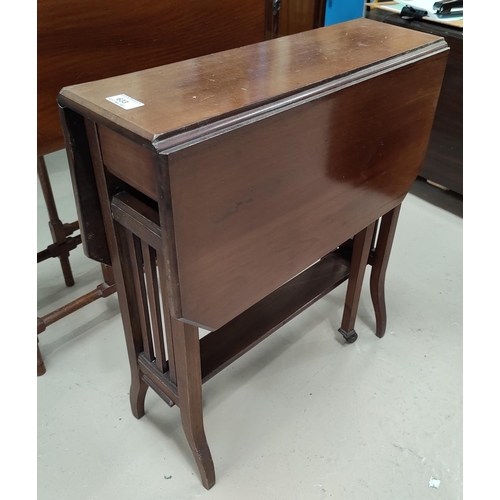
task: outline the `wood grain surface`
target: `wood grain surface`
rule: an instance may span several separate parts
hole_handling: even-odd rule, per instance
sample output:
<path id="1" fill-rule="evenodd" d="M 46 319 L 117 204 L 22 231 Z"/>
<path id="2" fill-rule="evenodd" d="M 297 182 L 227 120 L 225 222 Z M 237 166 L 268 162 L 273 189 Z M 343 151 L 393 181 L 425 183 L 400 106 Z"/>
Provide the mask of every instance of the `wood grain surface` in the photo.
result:
<path id="1" fill-rule="evenodd" d="M 168 149 L 173 142 L 170 138 L 191 129 L 200 129 L 201 125 L 217 121 L 318 86 L 318 84 L 339 81 L 342 76 L 344 85 L 357 83 L 361 70 L 367 71 L 365 77 L 373 77 L 375 72 L 386 71 L 391 64 L 406 64 L 424 55 L 426 49 L 433 52 L 446 49 L 446 45 L 438 37 L 364 19 L 359 19 L 344 23 L 177 63 L 117 77 L 62 89 L 61 97 L 79 106 L 86 113 L 93 112 L 95 118 L 123 134 L 129 131 L 139 143 L 151 142 L 160 150 Z M 143 107 L 127 110 L 105 99 L 119 94 L 125 94 L 144 103 Z M 350 77 L 355 71 L 358 76 Z"/>
<path id="2" fill-rule="evenodd" d="M 400 203 L 416 178 L 424 158 L 443 74 L 445 54 L 441 54 L 340 91 L 169 155 L 170 191 L 183 318 L 204 326 L 217 328 L 249 307 Z"/>

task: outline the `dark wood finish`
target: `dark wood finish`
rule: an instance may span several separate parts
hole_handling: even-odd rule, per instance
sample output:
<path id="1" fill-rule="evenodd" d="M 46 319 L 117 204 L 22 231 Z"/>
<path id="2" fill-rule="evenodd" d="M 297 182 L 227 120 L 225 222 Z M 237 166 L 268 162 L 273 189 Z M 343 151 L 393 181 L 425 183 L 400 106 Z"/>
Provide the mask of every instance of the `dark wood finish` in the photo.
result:
<path id="1" fill-rule="evenodd" d="M 122 176 L 114 164 L 113 173 L 136 185 L 158 186 L 157 198 L 171 199 L 177 209 L 171 214 L 166 204 L 160 204 L 160 216 L 169 235 L 168 264 L 172 316 L 211 329 L 220 327 L 351 236 L 351 223 L 362 229 L 401 202 L 422 165 L 441 81 L 445 47 L 437 38 L 365 20 L 350 21 L 348 37 L 343 24 L 266 42 L 266 65 L 254 68 L 264 45 L 254 45 L 190 61 L 63 90 L 59 100 L 98 122 L 99 135 L 107 151 L 110 134 L 102 132 L 103 127 L 114 129 L 132 141 L 127 153 L 139 162 L 147 152 L 146 148 L 138 156 L 135 144 L 148 144 L 160 153 L 156 168 L 159 178 L 150 169 L 150 163 L 142 161 L 140 170 L 127 168 Z M 105 99 L 124 88 L 145 105 L 127 112 Z M 301 236 L 290 257 L 290 223 Z M 288 65 L 276 68 L 284 53 L 295 55 Z M 333 217 L 324 212 L 324 205 L 334 205 L 338 216 Z M 346 129 L 371 131 L 368 135 L 345 134 Z M 414 87 L 421 82 L 413 99 L 408 99 L 408 90 Z M 335 235 L 328 241 L 315 237 L 318 233 Z M 386 107 L 387 87 L 391 89 L 391 108 Z M 270 239 L 270 244 L 256 247 L 255 241 Z M 356 57 L 345 59 L 342 54 L 355 51 Z M 309 216 L 298 218 L 307 204 Z M 214 95 L 224 96 L 214 104 Z M 218 201 L 207 206 L 208 198 Z M 298 137 L 292 145 L 287 138 Z M 236 154 L 239 160 L 236 164 L 231 160 Z M 257 150 L 252 144 L 266 145 Z"/>
<path id="2" fill-rule="evenodd" d="M 310 30 L 321 25 L 316 25 L 317 21 L 319 7 L 319 0 L 282 0 L 279 13 L 278 32 L 278 36 L 286 36 Z"/>
<path id="3" fill-rule="evenodd" d="M 141 240 L 146 242 L 150 246 L 157 250 L 161 250 L 161 231 L 158 212 L 150 207 L 139 201 L 135 197 L 124 191 L 119 193 L 113 197 L 113 219 L 127 227 L 131 227 L 132 232 L 138 236 Z"/>
<path id="4" fill-rule="evenodd" d="M 74 285 L 74 281 L 71 268 L 69 261 L 69 252 L 78 244 L 78 240 L 68 238 L 67 225 L 63 224 L 59 217 L 52 190 L 44 158 L 39 156 L 37 159 L 37 169 L 38 177 L 49 216 L 49 227 L 54 244 L 46 248 L 46 251 L 39 252 L 37 256 L 37 263 L 53 256 L 59 258 L 66 286 L 70 287 Z M 72 230 L 75 225 L 71 225 Z"/>
<path id="5" fill-rule="evenodd" d="M 142 251 L 144 262 L 144 272 L 146 276 L 146 280 L 152 321 L 153 333 L 155 348 L 155 356 L 156 364 L 162 373 L 167 370 L 167 359 L 165 342 L 163 332 L 159 290 L 156 267 L 156 254 L 153 249 L 142 242 Z"/>
<path id="6" fill-rule="evenodd" d="M 283 112 L 204 142 L 169 154 L 170 185 L 178 269 L 181 307 L 175 315 L 207 328 L 218 328 L 258 301 L 352 235 L 352 223 L 364 228 L 401 202 L 418 173 L 425 153 L 437 92 L 423 93 L 409 102 L 406 92 L 416 78 L 435 79 L 432 88 L 436 89 L 442 77 L 440 57 L 426 60 L 417 71 L 404 67 L 358 84 L 349 92 L 338 92 Z M 402 85 L 392 93 L 398 104 L 384 114 L 386 87 L 395 87 L 396 80 Z M 371 133 L 363 136 L 361 148 L 361 136 L 344 134 L 346 127 L 353 130 L 371 129 Z M 410 155 L 403 137 L 407 134 L 415 134 Z M 418 109 L 431 110 L 423 114 L 414 119 Z M 334 215 L 324 209 L 325 205 L 334 207 Z M 317 234 L 330 234 L 330 238 L 318 238 Z M 292 145 L 288 137 L 297 137 Z M 237 155 L 237 164 L 231 160 Z"/>
<path id="7" fill-rule="evenodd" d="M 94 172 L 97 192 L 85 193 L 100 201 L 101 213 L 83 225 L 88 232 L 98 225 L 106 239 L 95 243 L 106 244 L 116 277 L 131 371 L 131 403 L 134 416 L 141 418 L 148 386 L 169 404 L 179 406 L 184 431 L 206 489 L 215 483 L 215 470 L 203 427 L 202 384 L 323 295 L 350 278 L 342 327 L 352 331 L 366 264 L 378 265 L 376 294 L 380 292 L 394 232 L 385 230 L 386 215 L 400 205 L 417 175 L 424 158 L 447 56 L 447 47 L 441 39 L 362 19 L 116 78 L 63 89 L 58 103 L 76 115 L 63 123 L 68 138 L 79 129 L 86 157 L 73 154 L 72 168 Z M 141 309 L 147 304 L 166 334 L 162 339 L 153 331 L 154 359 L 141 330 Z M 123 92 L 145 105 L 125 111 L 105 99 Z M 199 341 L 198 325 L 215 330 Z M 372 237 L 378 218 L 384 218 L 377 238 Z M 89 187 L 75 183 L 76 193 Z M 163 318 L 157 308 L 161 297 Z M 69 141 L 68 150 L 75 148 L 75 141 Z M 389 88 L 391 106 L 386 105 Z"/>
<path id="8" fill-rule="evenodd" d="M 127 231 L 126 238 L 129 254 L 131 258 L 129 263 L 132 270 L 134 282 L 134 288 L 137 292 L 138 311 L 144 351 L 146 358 L 151 361 L 155 358 L 155 350 L 153 344 L 153 340 L 151 332 L 151 325 L 146 287 L 144 280 L 144 272 L 143 257 L 141 247 L 141 242 L 138 237 Z"/>
<path id="9" fill-rule="evenodd" d="M 169 359 L 165 365 L 158 366 L 157 360 L 152 361 L 145 347 L 137 360 L 141 380 L 132 394 L 134 415 L 141 417 L 144 413 L 144 403 L 147 387 L 151 387 L 169 406 L 186 404 L 184 425 L 204 485 L 209 489 L 215 480 L 212 461 L 203 429 L 203 423 L 198 385 L 207 381 L 301 312 L 349 278 L 345 311 L 340 331 L 349 343 L 358 338 L 354 331 L 354 322 L 365 268 L 371 248 L 373 269 L 372 282 L 379 284 L 383 279 L 394 234 L 393 229 L 400 206 L 383 216 L 380 231 L 377 238 L 373 237 L 377 221 L 359 233 L 351 240 L 329 254 L 221 328 L 203 337 L 198 345 L 191 343 L 187 350 L 193 378 L 188 385 L 194 392 L 194 400 L 180 393 L 177 383 L 172 380 L 172 375 L 179 372 L 172 365 L 180 361 L 173 349 L 169 351 Z M 147 234 L 146 228 L 155 227 L 156 223 L 145 218 L 144 213 L 155 214 L 150 209 L 126 193 L 120 193 L 112 199 L 111 207 L 114 219 L 123 221 L 124 227 L 118 230 L 130 255 L 133 247 L 129 242 L 137 237 L 131 232 L 132 228 L 141 234 Z M 170 323 L 173 331 L 178 330 L 183 339 L 181 322 L 167 317 L 166 324 Z M 385 331 L 385 318 L 377 314 L 376 332 Z M 142 287 L 134 275 L 138 304 L 141 305 Z M 121 260 L 115 266 L 127 267 L 128 260 Z M 117 213 L 129 213 L 129 217 L 115 217 Z M 165 273 L 160 269 L 160 281 L 164 281 Z M 190 335 L 195 336 L 196 328 L 188 325 L 192 329 Z M 186 352 L 186 347 L 181 347 L 180 352 Z M 378 324 L 382 317 L 384 324 Z M 127 204 L 134 209 L 126 209 Z M 380 298 L 373 296 L 374 302 Z M 146 245 L 142 242 L 143 250 Z"/>
<path id="10" fill-rule="evenodd" d="M 114 222 L 111 215 L 110 197 L 118 188 L 107 178 L 102 162 L 97 131 L 95 124 L 79 116 L 76 120 L 78 130 L 84 130 L 89 144 L 85 146 L 91 158 L 91 163 L 85 163 L 86 167 L 94 170 L 99 203 L 102 210 L 102 222 L 110 258 L 114 271 L 122 320 L 124 327 L 131 375 L 130 399 L 132 412 L 136 418 L 141 418 L 144 414 L 144 401 L 148 386 L 141 376 L 138 365 L 138 357 L 144 350 L 140 318 L 140 306 L 138 293 L 134 286 L 135 282 L 131 266 L 120 266 L 120 260 L 127 262 L 132 262 L 132 257 L 128 246 L 126 233 L 119 224 Z M 75 121 L 63 121 L 63 126 L 68 129 L 74 125 Z M 63 119 L 68 115 L 62 114 Z M 71 149 L 70 143 L 66 146 Z M 77 166 L 82 166 L 79 162 Z"/>
<path id="11" fill-rule="evenodd" d="M 81 236 L 68 237 L 79 228 L 77 223 L 63 224 L 58 217 L 48 176 L 45 168 L 43 156 L 63 148 L 65 140 L 78 140 L 84 136 L 77 123 L 70 127 L 76 133 L 74 138 L 63 138 L 56 100 L 59 91 L 64 85 L 76 84 L 182 60 L 272 38 L 277 29 L 271 0 L 262 0 L 246 3 L 223 0 L 201 3 L 194 0 L 177 0 L 166 2 L 135 1 L 125 0 L 119 3 L 102 0 L 91 0 L 84 3 L 76 0 L 68 0 L 62 3 L 51 0 L 39 0 L 37 4 L 37 48 L 38 52 L 37 91 L 38 148 L 39 176 L 49 215 L 49 224 L 54 243 L 36 255 L 38 263 L 54 256 L 59 258 L 67 287 L 74 284 L 68 253 L 82 242 Z M 85 253 L 101 263 L 111 263 L 104 235 L 95 227 L 97 233 L 82 231 Z M 99 200 L 95 196 L 88 199 L 78 198 L 77 208 L 81 220 L 101 219 Z M 92 170 L 82 170 L 71 168 L 72 174 L 81 178 L 74 182 L 86 186 L 86 192 L 92 194 L 97 191 Z M 88 148 L 75 143 L 74 153 L 88 157 Z M 86 305 L 90 296 L 95 296 L 95 291 L 76 303 Z M 87 158 L 79 158 L 76 162 L 89 163 Z M 64 120 L 72 119 L 69 110 Z M 73 302 L 68 308 L 75 311 Z"/>
<path id="12" fill-rule="evenodd" d="M 74 282 L 69 261 L 69 252 L 77 247 L 81 242 L 81 234 L 74 237 L 69 236 L 61 243 L 55 243 L 48 245 L 46 249 L 41 251 L 37 252 L 37 264 L 51 258 L 59 257 L 60 258 L 63 256 L 67 261 L 63 266 L 63 275 L 66 277 L 65 280 L 67 286 L 73 286 Z"/>
<path id="13" fill-rule="evenodd" d="M 341 325 L 339 331 L 350 344 L 357 339 L 357 335 L 354 329 L 356 318 L 365 271 L 367 265 L 373 238 L 376 222 L 374 222 L 354 236 L 353 245 L 353 250 L 351 264 L 351 270 L 346 295 L 345 305 Z"/>
<path id="14" fill-rule="evenodd" d="M 139 364 L 139 368 L 142 374 L 142 378 L 161 398 L 165 400 L 170 407 L 178 404 L 179 398 L 178 391 L 176 383 L 173 383 L 169 372 L 162 373 L 156 366 L 154 362 L 152 363 L 147 360 L 143 354 L 141 354 L 138 360 Z"/>
<path id="15" fill-rule="evenodd" d="M 176 362 L 177 383 L 179 398 L 178 404 L 180 409 L 183 429 L 199 470 L 203 486 L 209 490 L 215 483 L 215 470 L 211 454 L 204 431 L 202 408 L 202 385 L 201 372 L 200 349 L 198 330 L 195 326 L 183 323 L 177 320 L 172 320 L 172 332 Z"/>
<path id="16" fill-rule="evenodd" d="M 157 265 L 160 279 L 160 283 L 162 304 L 162 310 L 164 318 L 165 336 L 168 354 L 169 378 L 173 384 L 177 385 L 176 366 L 176 361 L 173 338 L 172 328 L 172 324 L 174 320 L 171 316 L 170 312 L 169 293 L 168 281 L 164 278 L 167 276 L 167 268 L 166 259 L 162 253 L 163 252 L 158 252 L 157 259 Z"/>
<path id="17" fill-rule="evenodd" d="M 135 288 L 135 278 L 133 266 L 119 266 L 120 258 L 125 262 L 133 262 L 134 257 L 131 253 L 131 248 L 127 240 L 128 233 L 119 224 L 115 224 L 116 241 L 113 245 L 112 255 L 117 257 L 112 264 L 115 271 L 121 312 L 125 330 L 131 370 L 131 379 L 130 398 L 132 413 L 138 419 L 144 415 L 144 402 L 147 389 L 147 385 L 140 375 L 138 364 L 138 356 L 144 352 L 143 334 L 141 322 L 141 310 L 143 305 L 140 294 L 140 289 Z"/>
<path id="18" fill-rule="evenodd" d="M 37 317 L 37 336 L 47 329 L 47 327 L 78 310 L 90 304 L 100 298 L 106 298 L 115 293 L 116 289 L 114 281 L 114 277 L 111 268 L 102 265 L 104 281 L 91 291 L 41 317 Z M 38 355 L 38 376 L 43 375 L 46 371 L 41 352 L 39 346 L 37 345 Z M 37 337 L 37 344 L 40 342 Z"/>
<path id="19" fill-rule="evenodd" d="M 79 230 L 79 222 L 67 223 L 62 223 L 59 218 L 44 158 L 41 155 L 38 159 L 38 176 L 49 216 L 49 225 L 54 243 L 37 253 L 37 264 L 55 256 L 60 259 L 66 286 L 74 286 L 74 281 L 69 260 L 69 252 L 82 243 L 82 235 L 70 236 L 74 231 Z M 104 281 L 93 290 L 42 317 L 37 317 L 37 335 L 45 331 L 48 326 L 76 311 L 90 304 L 99 298 L 105 298 L 111 295 L 116 291 L 113 273 L 111 268 L 105 265 L 101 265 Z M 73 136 L 66 139 L 74 142 L 75 148 L 71 153 L 78 156 L 77 161 L 82 161 L 91 166 L 86 140 L 85 131 L 77 127 L 81 123 L 77 120 L 71 128 Z M 78 197 L 77 210 L 81 220 L 103 220 L 99 205 L 94 202 L 96 197 L 92 195 L 88 198 L 84 195 Z M 98 236 L 92 244 L 97 250 L 94 256 L 96 261 L 110 263 L 107 244 L 105 238 L 103 229 L 95 225 L 96 234 L 91 231 L 83 233 L 87 236 L 86 242 Z M 96 186 L 93 174 L 83 170 L 75 173 L 79 176 L 78 180 L 73 179 L 73 184 L 86 186 L 86 191 L 92 193 L 96 191 Z M 38 344 L 38 376 L 43 375 L 46 371 Z M 69 110 L 65 110 L 69 120 L 76 115 Z M 70 155 L 70 161 L 75 159 Z"/>
<path id="20" fill-rule="evenodd" d="M 49 326 L 63 318 L 100 298 L 106 298 L 115 292 L 115 288 L 114 283 L 109 284 L 105 282 L 100 284 L 93 290 L 49 313 L 41 317 L 37 318 L 37 334 L 42 333 Z"/>
<path id="21" fill-rule="evenodd" d="M 71 109 L 89 117 L 150 150 L 166 153 L 202 138 L 206 140 L 210 136 L 281 111 L 288 106 L 303 104 L 306 99 L 318 98 L 318 94 L 357 84 L 363 78 L 374 78 L 383 72 L 405 66 L 431 54 L 447 54 L 447 48 L 443 41 L 433 36 L 389 26 L 363 19 L 350 21 L 346 35 L 345 24 L 312 30 L 290 37 L 286 37 L 126 75 L 62 89 L 58 100 L 62 105 L 71 104 Z M 130 110 L 123 109 L 105 99 L 123 92 L 125 88 L 128 94 L 146 105 Z M 343 57 L 347 53 L 355 53 L 350 57 Z M 264 49 L 266 57 L 261 56 Z M 320 84 L 330 85 L 324 88 Z"/>
<path id="22" fill-rule="evenodd" d="M 463 42 L 461 38 L 447 37 L 447 42 L 450 48 L 450 55 L 444 77 L 442 89 L 439 100 L 425 161 L 419 175 L 426 179 L 443 186 L 463 196 Z"/>
<path id="23" fill-rule="evenodd" d="M 324 26 L 325 13 L 326 7 L 326 0 L 276 0 L 279 8 L 274 20 L 275 26 L 274 37 L 280 36 L 281 37 L 306 31 Z"/>
<path id="24" fill-rule="evenodd" d="M 328 0 L 316 0 L 315 2 L 314 19 L 314 28 L 324 27 L 325 18 L 326 6 L 326 1 Z"/>
<path id="25" fill-rule="evenodd" d="M 289 321 L 348 279 L 350 270 L 350 262 L 344 258 L 339 253 L 333 252 L 282 286 L 274 292 L 222 327 L 203 337 L 200 341 L 202 374 L 203 382 L 207 381 Z"/>
<path id="26" fill-rule="evenodd" d="M 370 278 L 370 290 L 376 318 L 376 333 L 377 337 L 381 338 L 385 335 L 387 320 L 387 316 L 385 300 L 385 277 L 396 229 L 397 221 L 400 213 L 401 205 L 399 205 L 382 217 L 376 247 L 373 253 L 372 271 Z"/>
<path id="27" fill-rule="evenodd" d="M 441 36 L 445 39 L 450 49 L 442 86 L 426 156 L 419 175 L 424 178 L 449 189 L 463 196 L 463 29 L 459 27 L 444 25 L 429 21 L 404 20 L 397 14 L 371 7 L 366 14 L 367 18 L 414 30 Z"/>

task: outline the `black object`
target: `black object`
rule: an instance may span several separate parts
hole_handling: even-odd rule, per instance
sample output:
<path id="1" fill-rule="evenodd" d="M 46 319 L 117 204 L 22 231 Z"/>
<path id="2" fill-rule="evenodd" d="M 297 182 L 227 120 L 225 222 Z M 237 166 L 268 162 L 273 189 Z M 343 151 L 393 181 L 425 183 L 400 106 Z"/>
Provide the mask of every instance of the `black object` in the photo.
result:
<path id="1" fill-rule="evenodd" d="M 437 16 L 440 18 L 452 17 L 457 16 L 463 16 L 463 0 L 442 0 L 434 3 L 433 7 Z"/>
<path id="2" fill-rule="evenodd" d="M 414 19 L 419 20 L 423 20 L 421 19 L 429 13 L 425 10 L 416 9 L 410 6 L 405 5 L 401 11 L 401 17 L 404 19 L 409 20 Z"/>

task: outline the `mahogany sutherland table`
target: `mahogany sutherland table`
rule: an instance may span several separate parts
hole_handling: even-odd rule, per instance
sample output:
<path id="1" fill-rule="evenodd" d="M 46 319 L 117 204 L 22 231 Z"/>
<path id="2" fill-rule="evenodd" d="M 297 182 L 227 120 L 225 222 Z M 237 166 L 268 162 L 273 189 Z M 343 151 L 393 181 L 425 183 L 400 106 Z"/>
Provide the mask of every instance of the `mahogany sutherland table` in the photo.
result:
<path id="1" fill-rule="evenodd" d="M 131 407 L 136 418 L 143 416 L 146 391 L 149 386 L 171 406 L 178 405 L 184 430 L 206 489 L 215 483 L 214 465 L 204 432 L 202 408 L 202 384 L 322 296 L 349 278 L 340 331 L 349 343 L 357 338 L 354 325 L 366 264 L 372 264 L 370 283 L 379 337 L 385 333 L 384 279 L 401 203 L 417 175 L 425 155 L 447 57 L 447 45 L 441 38 L 359 18 L 353 21 L 164 66 L 62 89 L 58 97 L 86 254 L 103 264 L 113 264 L 131 369 Z M 212 331 L 200 340 L 198 326 Z"/>

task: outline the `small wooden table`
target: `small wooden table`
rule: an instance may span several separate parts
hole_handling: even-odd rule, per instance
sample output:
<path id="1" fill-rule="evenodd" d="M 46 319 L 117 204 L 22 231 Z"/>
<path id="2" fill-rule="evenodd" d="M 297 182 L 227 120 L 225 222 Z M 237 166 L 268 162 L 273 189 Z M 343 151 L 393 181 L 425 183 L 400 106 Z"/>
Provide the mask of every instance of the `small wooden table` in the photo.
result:
<path id="1" fill-rule="evenodd" d="M 148 70 L 63 89 L 58 98 L 86 252 L 91 259 L 113 264 L 131 368 L 131 407 L 137 419 L 143 416 L 146 390 L 150 387 L 171 406 L 179 406 L 183 427 L 206 489 L 215 483 L 214 466 L 203 428 L 202 384 L 322 296 L 349 278 L 340 331 L 349 343 L 356 339 L 355 320 L 366 264 L 372 264 L 371 289 L 377 320 L 377 336 L 382 337 L 385 331 L 384 279 L 400 206 L 417 175 L 425 155 L 447 57 L 447 44 L 440 38 L 362 19 Z M 212 331 L 199 341 L 198 327 Z"/>

